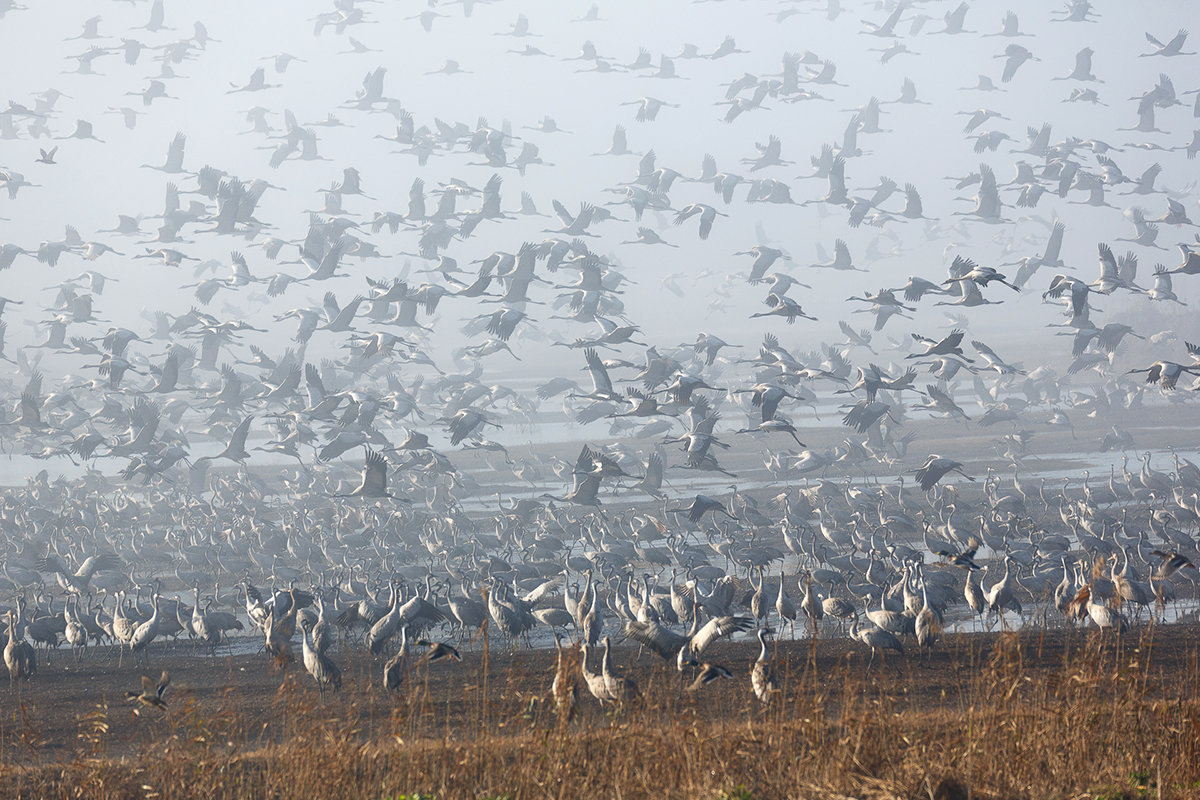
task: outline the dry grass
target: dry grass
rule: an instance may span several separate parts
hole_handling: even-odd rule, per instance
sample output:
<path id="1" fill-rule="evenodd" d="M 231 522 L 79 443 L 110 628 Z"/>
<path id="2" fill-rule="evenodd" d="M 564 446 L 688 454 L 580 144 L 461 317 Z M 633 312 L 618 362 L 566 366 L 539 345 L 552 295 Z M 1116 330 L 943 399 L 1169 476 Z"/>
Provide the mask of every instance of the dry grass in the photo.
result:
<path id="1" fill-rule="evenodd" d="M 1156 663 L 1155 629 L 1149 627 L 1137 639 L 1074 635 L 1071 646 L 1053 657 L 1042 654 L 1038 636 L 966 637 L 948 644 L 953 687 L 923 693 L 920 657 L 879 665 L 864 676 L 861 658 L 843 657 L 821 670 L 799 647 L 777 665 L 785 690 L 765 711 L 743 684 L 693 696 L 680 691 L 677 676 L 658 665 L 638 669 L 641 697 L 623 708 L 600 711 L 586 695 L 573 722 L 559 718 L 552 704 L 526 687 L 549 683 L 549 675 L 496 670 L 457 687 L 456 697 L 441 696 L 414 672 L 408 693 L 385 718 L 357 701 L 321 705 L 296 671 L 286 677 L 272 703 L 272 725 L 252 725 L 240 714 L 234 693 L 202 714 L 201 704 L 180 696 L 168 715 L 141 717 L 141 739 L 120 753 L 111 752 L 109 716 L 129 713 L 127 707 L 94 706 L 79 715 L 75 757 L 67 762 L 36 763 L 40 734 L 27 718 L 22 731 L 6 730 L 6 761 L 0 768 L 0 796 L 94 798 L 394 798 L 419 795 L 443 798 L 676 797 L 953 798 L 1200 797 L 1200 675 L 1194 646 L 1185 648 L 1169 670 Z"/>

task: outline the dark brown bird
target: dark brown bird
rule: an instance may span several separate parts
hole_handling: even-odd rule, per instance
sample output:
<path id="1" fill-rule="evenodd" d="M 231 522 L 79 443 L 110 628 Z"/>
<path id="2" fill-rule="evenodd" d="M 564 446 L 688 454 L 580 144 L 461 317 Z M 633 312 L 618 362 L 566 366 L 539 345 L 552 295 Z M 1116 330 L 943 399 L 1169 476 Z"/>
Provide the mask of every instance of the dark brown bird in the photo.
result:
<path id="1" fill-rule="evenodd" d="M 1167 552 L 1159 550 L 1152 550 L 1153 554 L 1163 559 L 1163 563 L 1154 571 L 1154 577 L 1165 580 L 1181 569 L 1188 568 L 1195 570 L 1200 571 L 1194 563 L 1187 557 L 1181 554 L 1174 552 Z"/>
<path id="2" fill-rule="evenodd" d="M 704 663 L 701 670 L 693 682 L 688 689 L 689 692 L 695 692 L 710 683 L 720 678 L 732 678 L 733 674 L 726 668 L 720 665 L 711 663 Z"/>
<path id="3" fill-rule="evenodd" d="M 429 648 L 425 658 L 432 663 L 444 659 L 448 659 L 455 662 L 460 662 L 462 659 L 457 649 L 451 645 L 441 642 L 433 642 L 423 639 L 418 639 L 416 645 Z"/>
<path id="4" fill-rule="evenodd" d="M 143 675 L 141 679 L 142 683 L 142 692 L 126 691 L 127 698 L 144 706 L 157 708 L 165 712 L 167 705 L 163 696 L 170 682 L 170 675 L 167 671 L 163 671 L 157 683 L 153 682 L 149 676 Z M 141 708 L 135 708 L 134 713 L 139 715 Z"/>

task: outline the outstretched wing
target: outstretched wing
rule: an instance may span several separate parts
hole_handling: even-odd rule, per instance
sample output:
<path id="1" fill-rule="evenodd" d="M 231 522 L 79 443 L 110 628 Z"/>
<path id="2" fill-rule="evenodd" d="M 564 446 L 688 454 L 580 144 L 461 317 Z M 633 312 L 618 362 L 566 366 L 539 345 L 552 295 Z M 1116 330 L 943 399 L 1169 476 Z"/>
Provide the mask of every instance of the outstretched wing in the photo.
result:
<path id="1" fill-rule="evenodd" d="M 382 454 L 368 447 L 366 462 L 363 472 L 362 478 L 361 495 L 369 497 L 381 497 L 387 495 L 387 461 Z"/>
<path id="2" fill-rule="evenodd" d="M 593 381 L 595 392 L 613 394 L 613 386 L 608 374 L 597 352 L 594 348 L 587 348 L 584 353 L 586 362 Z"/>

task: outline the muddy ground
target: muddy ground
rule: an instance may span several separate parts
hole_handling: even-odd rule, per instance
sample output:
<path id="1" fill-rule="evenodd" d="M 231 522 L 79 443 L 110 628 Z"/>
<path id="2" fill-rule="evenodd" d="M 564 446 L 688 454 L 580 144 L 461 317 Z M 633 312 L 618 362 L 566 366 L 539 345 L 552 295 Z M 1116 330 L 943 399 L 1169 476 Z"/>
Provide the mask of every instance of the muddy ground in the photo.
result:
<path id="1" fill-rule="evenodd" d="M 359 737 L 465 738 L 485 724 L 492 731 L 553 724 L 547 697 L 555 669 L 554 651 L 510 649 L 493 641 L 485 673 L 479 644 L 464 646 L 461 663 L 426 663 L 413 648 L 403 692 L 395 696 L 381 686 L 382 657 L 368 656 L 357 642 L 347 641 L 332 654 L 344 673 L 343 687 L 323 698 L 299 662 L 280 670 L 265 654 L 209 656 L 182 642 L 153 644 L 148 668 L 128 663 L 118 669 L 115 653 L 96 648 L 77 663 L 67 651 L 57 651 L 48 665 L 43 651 L 37 676 L 29 683 L 0 689 L 0 747 L 7 763 L 70 761 L 96 747 L 116 756 L 153 752 L 176 737 L 239 749 L 283 741 L 303 727 L 321 726 Z M 1101 674 L 1148 665 L 1147 694 L 1168 699 L 1184 684 L 1194 685 L 1200 641 L 1200 624 L 1183 623 L 1138 628 L 1122 637 L 1068 629 L 1007 633 L 945 634 L 932 651 L 920 654 L 909 640 L 905 654 L 877 658 L 868 672 L 869 649 L 846 638 L 800 639 L 772 644 L 772 658 L 782 683 L 781 703 L 795 703 L 801 694 L 820 699 L 830 714 L 845 700 L 844 691 L 871 695 L 898 712 L 960 711 L 981 698 L 975 677 L 998 657 L 1019 660 L 1024 676 L 1069 675 L 1082 664 Z M 638 682 L 643 704 L 655 704 L 663 714 L 681 714 L 703 720 L 750 720 L 758 713 L 748 674 L 759 647 L 754 640 L 717 642 L 703 658 L 730 668 L 735 678 L 719 680 L 694 693 L 685 691 L 674 665 L 629 646 L 614 647 L 615 662 Z M 125 699 L 125 691 L 139 689 L 142 673 L 156 678 L 163 669 L 171 674 L 165 709 L 143 708 Z M 583 689 L 576 726 L 611 725 L 614 711 L 605 711 Z M 96 745 L 98 719 L 108 727 Z M 599 654 L 592 657 L 592 669 L 599 670 Z"/>

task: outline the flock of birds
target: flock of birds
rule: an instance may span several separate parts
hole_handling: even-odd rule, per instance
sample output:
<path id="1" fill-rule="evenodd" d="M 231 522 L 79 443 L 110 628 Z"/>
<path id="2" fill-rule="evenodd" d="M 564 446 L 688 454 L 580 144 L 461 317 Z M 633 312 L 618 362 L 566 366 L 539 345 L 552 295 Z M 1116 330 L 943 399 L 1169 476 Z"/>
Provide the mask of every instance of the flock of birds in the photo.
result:
<path id="1" fill-rule="evenodd" d="M 1 378 L 0 443 L 8 454 L 53 465 L 0 494 L 0 590 L 6 598 L 4 661 L 12 680 L 30 679 L 64 642 L 79 660 L 108 645 L 113 662 L 147 666 L 163 641 L 186 637 L 202 655 L 254 634 L 277 665 L 299 658 L 322 692 L 340 688 L 339 648 L 360 647 L 378 661 L 385 689 L 402 691 L 411 643 L 430 661 L 454 661 L 485 625 L 507 644 L 558 644 L 554 697 L 571 703 L 582 685 L 602 703 L 621 702 L 638 688 L 611 653 L 614 636 L 654 653 L 702 686 L 734 673 L 704 657 L 721 637 L 758 637 L 750 684 L 763 703 L 778 691 L 767 644 L 771 633 L 847 634 L 872 652 L 934 647 L 943 626 L 968 618 L 1005 626 L 1090 622 L 1105 630 L 1163 618 L 1171 602 L 1196 594 L 1200 470 L 1183 452 L 1137 455 L 1106 475 L 1036 476 L 1037 441 L 1099 420 L 1105 438 L 1078 443 L 1085 456 L 1140 452 L 1128 423 L 1186 403 L 1200 373 L 1200 351 L 1175 331 L 1200 266 L 1188 162 L 1200 148 L 1200 86 L 1174 89 L 1195 74 L 1187 36 L 1120 30 L 1089 0 L 985 20 L 981 3 L 856 3 L 857 17 L 838 2 L 739 3 L 739 19 L 755 30 L 789 25 L 819 47 L 821 26 L 846 38 L 865 78 L 845 85 L 833 60 L 810 52 L 744 52 L 733 37 L 677 53 L 600 53 L 629 41 L 597 6 L 546 36 L 510 2 L 434 3 L 413 18 L 367 0 L 339 0 L 316 16 L 305 54 L 222 51 L 223 19 L 181 31 L 183 4 L 133 3 L 147 24 L 111 34 L 106 16 L 83 19 L 68 91 L 19 92 L 0 111 L 2 216 L 14 216 L 68 164 L 96 158 L 191 91 L 216 104 L 258 99 L 244 115 L 266 179 L 194 160 L 182 129 L 160 163 L 127 165 L 129 185 L 166 182 L 162 213 L 120 213 L 114 228 L 34 243 L 5 222 L 0 257 Z M 500 18 L 498 64 L 528 58 L 584 95 L 600 83 L 662 92 L 629 102 L 638 137 L 650 141 L 656 121 L 702 109 L 730 142 L 752 119 L 777 128 L 739 161 L 724 144 L 694 172 L 670 161 L 671 138 L 636 153 L 624 123 L 591 155 L 602 110 L 564 130 L 553 118 L 473 125 L 404 106 L 385 67 L 372 65 L 340 106 L 311 124 L 271 100 L 298 68 L 331 57 L 373 65 L 388 55 L 367 45 Z M 926 112 L 974 104 L 958 142 L 979 165 L 960 177 L 913 174 L 856 189 L 888 124 L 920 132 Z M 917 49 L 952 39 L 976 59 L 979 81 L 926 102 L 906 77 L 895 100 L 877 99 Z M 564 200 L 534 195 L 540 170 L 569 192 L 597 157 L 617 165 L 597 195 Z M 1004 430 L 990 455 L 919 453 L 921 427 L 978 443 L 986 430 Z M 1041 294 L 1004 341 L 969 332 L 988 306 L 1010 303 Z M 244 83 L 215 86 L 180 76 L 219 59 L 265 60 Z M 788 129 L 802 125 L 830 136 L 800 177 L 783 151 Z M 85 93 L 110 97 L 125 127 L 71 119 L 70 102 Z M 572 461 L 522 441 L 558 424 L 579 426 L 558 439 L 591 439 Z M 1110 105 L 1101 119 L 1136 123 L 1054 135 L 1079 105 Z M 1093 70 L 1135 81 L 1149 61 L 1159 74 L 1132 99 L 1110 94 Z M 734 254 L 744 270 L 722 269 L 710 246 L 752 229 L 757 243 Z M 1111 236 L 1075 249 L 1067 220 L 1043 214 L 1050 204 Z M 833 255 L 801 256 L 811 220 L 837 231 Z M 273 199 L 286 192 L 322 195 L 321 207 L 282 215 Z M 835 406 L 848 432 L 822 448 L 801 440 L 829 436 L 816 415 Z M 129 694 L 142 707 L 163 708 L 170 674 Z M 351 138 L 328 188 L 324 135 Z M 1160 234 L 1182 255 L 1139 279 L 1139 260 L 1164 249 Z M 1063 54 L 1063 42 L 1103 31 L 1107 47 Z M 1 0 L 0 26 L 20 31 L 27 8 Z M 845 338 L 821 343 L 803 326 L 833 319 Z M 175 293 L 151 299 L 137 285 L 167 274 Z M 453 80 L 470 71 L 454 59 L 419 81 Z M 1070 339 L 1069 356 L 1045 346 L 1047 322 Z M 944 246 L 947 268 L 907 254 Z M 680 80 L 716 70 L 727 77 L 718 87 Z M 951 333 L 936 330 L 935 305 L 950 306 Z M 1016 112 L 1031 117 L 1025 141 L 1011 135 Z M 878 265 L 913 263 L 903 283 Z M 714 332 L 695 331 L 707 299 Z M 960 191 L 974 192 L 966 210 L 948 211 Z M 505 194 L 511 183 L 528 187 L 514 208 Z M 847 322 L 854 311 L 874 317 L 866 330 Z M 389 157 L 401 156 L 379 170 L 350 166 Z M 1091 274 L 1074 251 L 1099 253 Z M 145 88 L 121 94 L 117 74 Z M 725 3 L 686 5 L 700 17 Z M 19 314 L 35 331 L 8 329 Z M 838 307 L 827 286 L 851 295 Z M 744 312 L 751 293 L 765 310 Z M 61 277 L 78 258 L 87 270 Z"/>

